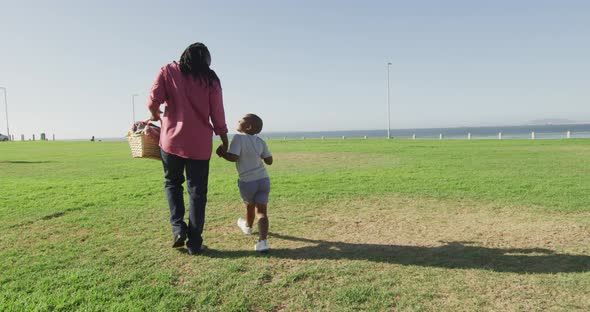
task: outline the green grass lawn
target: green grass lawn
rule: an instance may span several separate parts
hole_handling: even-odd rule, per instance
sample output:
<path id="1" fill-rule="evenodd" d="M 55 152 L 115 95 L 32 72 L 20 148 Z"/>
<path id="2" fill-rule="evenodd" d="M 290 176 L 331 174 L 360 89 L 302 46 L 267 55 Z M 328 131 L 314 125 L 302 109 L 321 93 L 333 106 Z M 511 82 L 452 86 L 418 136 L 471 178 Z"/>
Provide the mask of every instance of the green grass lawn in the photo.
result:
<path id="1" fill-rule="evenodd" d="M 564 140 L 476 140 L 472 141 L 328 140 L 269 140 L 276 163 L 269 167 L 272 185 L 269 207 L 271 253 L 259 256 L 252 251 L 255 237 L 242 235 L 234 221 L 243 214 L 234 165 L 214 157 L 211 163 L 207 217 L 204 238 L 209 250 L 202 256 L 190 256 L 181 250 L 172 249 L 167 206 L 163 191 L 163 168 L 158 161 L 131 158 L 125 142 L 12 142 L 0 144 L 0 311 L 60 310 L 175 311 L 325 310 L 330 311 L 376 310 L 422 311 L 493 310 L 590 310 L 590 139 Z"/>

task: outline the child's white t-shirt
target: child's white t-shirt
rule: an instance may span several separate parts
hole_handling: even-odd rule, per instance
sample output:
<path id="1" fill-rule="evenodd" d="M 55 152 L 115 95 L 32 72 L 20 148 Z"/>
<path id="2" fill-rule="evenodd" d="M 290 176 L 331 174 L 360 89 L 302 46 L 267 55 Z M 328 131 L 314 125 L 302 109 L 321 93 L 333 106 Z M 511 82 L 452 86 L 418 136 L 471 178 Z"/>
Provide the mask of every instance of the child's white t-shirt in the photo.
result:
<path id="1" fill-rule="evenodd" d="M 239 157 L 236 163 L 236 167 L 239 174 L 239 180 L 246 182 L 253 181 L 269 177 L 264 165 L 262 159 L 272 156 L 265 142 L 260 138 L 258 136 L 238 133 L 239 134 L 234 135 L 228 152 Z"/>

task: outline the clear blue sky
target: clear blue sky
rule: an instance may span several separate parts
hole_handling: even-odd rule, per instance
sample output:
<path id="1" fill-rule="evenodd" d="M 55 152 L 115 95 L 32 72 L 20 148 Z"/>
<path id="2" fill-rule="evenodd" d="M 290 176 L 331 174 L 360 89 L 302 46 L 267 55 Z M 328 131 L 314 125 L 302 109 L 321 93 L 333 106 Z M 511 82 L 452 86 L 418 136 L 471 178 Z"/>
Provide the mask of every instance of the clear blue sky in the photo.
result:
<path id="1" fill-rule="evenodd" d="M 9 116 L 12 134 L 55 133 L 58 138 L 115 137 L 124 135 L 132 122 L 131 95 L 137 92 L 136 111 L 138 118 L 147 118 L 146 98 L 156 73 L 162 65 L 177 59 L 188 44 L 199 41 L 208 45 L 213 56 L 213 67 L 222 79 L 228 123 L 232 129 L 242 113 L 255 112 L 264 118 L 266 132 L 371 129 L 386 129 L 386 62 L 391 61 L 391 128 L 522 124 L 534 119 L 561 118 L 590 122 L 590 1 L 255 1 L 1 1 L 0 5 L 0 85 L 8 89 Z M 0 133 L 6 132 L 3 104 L 0 113 Z"/>

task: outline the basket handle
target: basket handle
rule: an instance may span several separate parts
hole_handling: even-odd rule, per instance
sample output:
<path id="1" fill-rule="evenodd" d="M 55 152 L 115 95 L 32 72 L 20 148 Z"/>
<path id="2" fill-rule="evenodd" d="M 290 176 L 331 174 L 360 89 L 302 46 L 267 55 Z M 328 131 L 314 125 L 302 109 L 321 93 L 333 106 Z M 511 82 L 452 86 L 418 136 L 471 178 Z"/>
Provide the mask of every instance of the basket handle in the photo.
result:
<path id="1" fill-rule="evenodd" d="M 145 121 L 142 122 L 147 126 L 148 124 L 151 128 L 152 127 L 160 129 L 160 127 L 152 123 L 150 122 L 152 122 L 151 119 L 148 119 Z"/>

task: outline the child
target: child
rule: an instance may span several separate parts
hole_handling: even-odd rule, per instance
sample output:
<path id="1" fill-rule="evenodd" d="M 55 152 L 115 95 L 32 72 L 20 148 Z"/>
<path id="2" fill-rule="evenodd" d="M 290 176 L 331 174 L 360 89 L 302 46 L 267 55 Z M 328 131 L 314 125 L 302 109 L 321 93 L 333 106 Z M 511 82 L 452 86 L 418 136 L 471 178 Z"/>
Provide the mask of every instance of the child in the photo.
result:
<path id="1" fill-rule="evenodd" d="M 239 133 L 234 136 L 231 142 L 229 150 L 225 153 L 221 145 L 216 151 L 217 155 L 231 162 L 236 162 L 236 167 L 239 175 L 238 184 L 241 196 L 246 207 L 246 219 L 242 218 L 238 219 L 237 224 L 244 234 L 248 235 L 252 234 L 252 227 L 255 216 L 255 209 L 258 220 L 259 239 L 255 246 L 255 251 L 264 252 L 269 250 L 267 239 L 269 224 L 267 213 L 267 206 L 270 189 L 270 179 L 262 160 L 268 165 L 273 164 L 273 158 L 265 142 L 255 134 L 261 133 L 263 124 L 262 119 L 254 114 L 247 114 L 239 121 L 237 129 Z"/>

